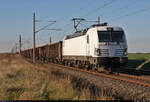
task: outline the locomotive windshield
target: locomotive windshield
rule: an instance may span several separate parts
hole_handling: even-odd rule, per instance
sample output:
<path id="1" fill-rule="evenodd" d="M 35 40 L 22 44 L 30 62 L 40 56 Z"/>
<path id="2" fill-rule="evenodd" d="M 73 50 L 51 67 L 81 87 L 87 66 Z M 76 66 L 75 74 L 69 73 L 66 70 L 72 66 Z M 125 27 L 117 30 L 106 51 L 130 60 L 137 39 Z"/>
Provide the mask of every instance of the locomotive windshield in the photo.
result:
<path id="1" fill-rule="evenodd" d="M 124 32 L 122 31 L 98 31 L 98 34 L 99 42 L 123 42 L 124 40 Z"/>

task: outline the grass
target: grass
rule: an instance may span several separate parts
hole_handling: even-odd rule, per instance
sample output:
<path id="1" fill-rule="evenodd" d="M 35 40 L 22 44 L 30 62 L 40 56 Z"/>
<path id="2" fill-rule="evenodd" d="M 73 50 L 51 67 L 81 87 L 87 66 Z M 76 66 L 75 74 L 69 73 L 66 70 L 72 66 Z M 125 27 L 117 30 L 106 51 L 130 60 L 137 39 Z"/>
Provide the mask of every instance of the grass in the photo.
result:
<path id="1" fill-rule="evenodd" d="M 79 91 L 73 88 L 72 82 L 67 78 L 59 77 L 52 73 L 51 67 L 50 69 L 47 64 L 42 66 L 37 64 L 35 65 L 32 64 L 27 61 L 22 57 L 18 55 L 4 54 L 0 54 L 0 100 L 87 100 L 91 99 L 90 96 L 91 98 L 90 90 L 88 89 L 84 89 L 81 91 Z M 107 95 L 100 95 L 102 96 L 95 98 L 98 99 L 105 100 L 109 100 L 114 99 L 114 98 Z M 110 91 L 109 94 L 111 94 Z"/>
<path id="2" fill-rule="evenodd" d="M 74 91 L 66 81 L 62 81 L 61 83 L 57 80 L 52 80 L 55 78 L 52 78 L 50 71 L 50 69 L 48 70 L 38 65 L 35 66 L 31 64 L 24 60 L 23 59 L 22 57 L 18 56 L 10 55 L 6 54 L 0 54 L 0 96 L 0 100 L 43 100 L 52 99 L 56 100 L 63 99 L 72 99 L 76 98 L 76 91 Z"/>
<path id="3" fill-rule="evenodd" d="M 128 66 L 131 67 L 136 68 L 140 65 L 146 61 L 150 59 L 150 53 L 130 53 L 128 54 L 128 58 L 129 62 L 128 60 Z M 150 62 L 145 64 L 144 64 L 141 69 L 150 69 Z"/>

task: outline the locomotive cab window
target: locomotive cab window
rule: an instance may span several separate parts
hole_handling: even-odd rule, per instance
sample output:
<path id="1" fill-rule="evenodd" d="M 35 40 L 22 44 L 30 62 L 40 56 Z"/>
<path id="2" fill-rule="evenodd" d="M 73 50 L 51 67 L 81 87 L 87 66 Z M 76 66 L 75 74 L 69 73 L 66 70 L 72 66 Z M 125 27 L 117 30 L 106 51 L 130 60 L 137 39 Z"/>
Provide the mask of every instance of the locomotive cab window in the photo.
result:
<path id="1" fill-rule="evenodd" d="M 123 42 L 124 40 L 124 32 L 122 31 L 110 31 L 112 32 L 108 31 L 98 31 L 98 36 L 99 42 Z"/>

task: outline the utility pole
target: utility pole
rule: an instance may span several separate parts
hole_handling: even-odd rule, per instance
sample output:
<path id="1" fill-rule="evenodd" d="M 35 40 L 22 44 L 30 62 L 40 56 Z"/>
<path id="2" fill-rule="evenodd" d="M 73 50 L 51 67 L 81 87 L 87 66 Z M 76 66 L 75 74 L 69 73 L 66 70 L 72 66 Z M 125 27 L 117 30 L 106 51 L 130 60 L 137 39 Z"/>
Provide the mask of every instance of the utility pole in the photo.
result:
<path id="1" fill-rule="evenodd" d="M 98 15 L 98 24 L 100 24 L 100 17 Z"/>
<path id="2" fill-rule="evenodd" d="M 35 34 L 45 29 L 55 23 L 57 22 L 55 21 L 47 21 L 52 23 L 49 23 L 51 24 L 46 25 L 38 30 L 36 32 L 36 24 L 35 23 L 39 21 L 35 19 L 35 11 L 33 14 L 33 63 L 37 63 L 36 62 L 35 56 L 36 58 L 35 53 Z"/>
<path id="3" fill-rule="evenodd" d="M 21 56 L 21 35 L 19 35 L 19 53 Z"/>
<path id="4" fill-rule="evenodd" d="M 17 43 L 15 44 L 16 46 L 16 52 L 14 53 L 17 53 Z"/>
<path id="5" fill-rule="evenodd" d="M 33 63 L 37 62 L 35 60 L 35 11 L 33 14 Z"/>
<path id="6" fill-rule="evenodd" d="M 51 39 L 51 35 L 50 37 L 49 41 L 50 45 L 52 41 Z"/>

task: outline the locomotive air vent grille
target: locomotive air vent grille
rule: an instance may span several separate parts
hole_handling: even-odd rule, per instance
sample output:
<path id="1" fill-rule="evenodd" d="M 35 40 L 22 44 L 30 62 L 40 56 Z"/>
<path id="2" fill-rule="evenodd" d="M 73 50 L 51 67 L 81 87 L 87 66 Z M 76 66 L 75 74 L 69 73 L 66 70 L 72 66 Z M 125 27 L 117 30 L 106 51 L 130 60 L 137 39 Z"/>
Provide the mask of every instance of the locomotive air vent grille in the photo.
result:
<path id="1" fill-rule="evenodd" d="M 116 49 L 115 54 L 117 56 L 122 56 L 123 54 L 123 49 Z"/>
<path id="2" fill-rule="evenodd" d="M 100 49 L 100 55 L 103 56 L 108 56 L 109 55 L 108 50 L 109 49 Z"/>

